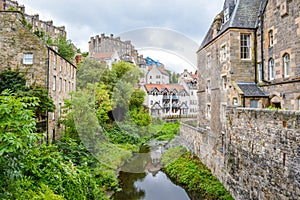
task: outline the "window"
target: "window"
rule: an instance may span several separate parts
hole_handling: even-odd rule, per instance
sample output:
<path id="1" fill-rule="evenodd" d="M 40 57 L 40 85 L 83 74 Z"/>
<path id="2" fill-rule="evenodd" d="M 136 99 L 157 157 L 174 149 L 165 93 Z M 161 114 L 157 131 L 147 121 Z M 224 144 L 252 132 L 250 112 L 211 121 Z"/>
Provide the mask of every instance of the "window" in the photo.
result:
<path id="1" fill-rule="evenodd" d="M 24 53 L 23 56 L 23 64 L 25 65 L 29 65 L 33 64 L 33 54 L 31 53 Z"/>
<path id="2" fill-rule="evenodd" d="M 53 67 L 55 71 L 56 69 L 57 58 L 55 54 L 54 53 L 53 60 Z"/>
<path id="3" fill-rule="evenodd" d="M 262 73 L 263 68 L 262 70 L 262 64 L 260 63 L 258 63 L 258 81 L 261 82 L 262 82 L 263 76 L 262 78 L 263 71 Z"/>
<path id="4" fill-rule="evenodd" d="M 271 58 L 269 61 L 268 65 L 269 69 L 269 80 L 273 80 L 274 78 L 274 60 Z"/>
<path id="5" fill-rule="evenodd" d="M 68 91 L 67 90 L 67 83 L 65 79 L 64 81 L 64 92 Z"/>
<path id="6" fill-rule="evenodd" d="M 235 96 L 235 98 L 233 98 L 233 105 L 236 106 L 238 105 L 238 100 Z"/>
<path id="7" fill-rule="evenodd" d="M 209 105 L 207 105 L 207 111 L 206 115 L 207 113 L 207 118 L 210 119 L 211 117 L 211 106 Z"/>
<path id="8" fill-rule="evenodd" d="M 300 97 L 298 100 L 297 98 L 298 106 L 298 110 L 300 110 Z"/>
<path id="9" fill-rule="evenodd" d="M 227 77 L 226 76 L 222 76 L 222 81 L 223 89 L 226 89 L 227 87 Z"/>
<path id="10" fill-rule="evenodd" d="M 273 47 L 274 38 L 273 34 L 273 30 L 270 30 L 268 34 L 269 43 L 269 47 Z"/>
<path id="11" fill-rule="evenodd" d="M 63 63 L 63 61 L 61 57 L 60 59 L 60 71 L 62 71 Z"/>
<path id="12" fill-rule="evenodd" d="M 71 82 L 69 80 L 68 85 L 68 92 L 71 92 Z"/>
<path id="13" fill-rule="evenodd" d="M 56 76 L 53 77 L 52 88 L 54 92 L 56 89 Z"/>
<path id="14" fill-rule="evenodd" d="M 152 76 L 150 76 L 149 79 L 152 79 Z"/>
<path id="15" fill-rule="evenodd" d="M 246 60 L 252 59 L 251 58 L 251 35 L 249 34 L 241 34 L 240 37 L 240 47 L 241 59 Z"/>
<path id="16" fill-rule="evenodd" d="M 286 78 L 290 76 L 290 55 L 286 53 L 283 58 L 284 66 L 284 77 Z"/>
<path id="17" fill-rule="evenodd" d="M 160 75 L 156 75 L 156 78 L 159 79 L 161 78 Z"/>
<path id="18" fill-rule="evenodd" d="M 211 93 L 211 84 L 209 79 L 207 82 L 207 93 Z"/>
<path id="19" fill-rule="evenodd" d="M 227 56 L 226 53 L 226 45 L 225 45 L 221 47 L 221 60 L 224 61 L 225 61 Z"/>
<path id="20" fill-rule="evenodd" d="M 211 55 L 208 55 L 207 58 L 207 68 L 210 68 L 211 66 Z"/>
<path id="21" fill-rule="evenodd" d="M 62 89 L 62 78 L 59 78 L 59 87 L 58 85 L 59 88 L 58 89 L 60 93 Z"/>
<path id="22" fill-rule="evenodd" d="M 150 105 L 153 105 L 153 100 L 151 100 L 150 103 Z"/>
<path id="23" fill-rule="evenodd" d="M 259 100 L 250 100 L 250 108 L 258 108 L 258 104 Z"/>
<path id="24" fill-rule="evenodd" d="M 229 8 L 226 8 L 224 11 L 224 23 L 226 23 L 229 19 Z"/>

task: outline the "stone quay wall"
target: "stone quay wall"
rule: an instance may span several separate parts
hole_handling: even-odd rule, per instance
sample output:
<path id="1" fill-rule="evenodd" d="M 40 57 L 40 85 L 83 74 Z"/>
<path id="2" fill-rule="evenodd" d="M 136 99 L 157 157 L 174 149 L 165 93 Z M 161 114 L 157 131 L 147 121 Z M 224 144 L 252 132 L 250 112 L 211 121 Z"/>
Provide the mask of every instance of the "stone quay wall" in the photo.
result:
<path id="1" fill-rule="evenodd" d="M 184 145 L 189 144 L 189 149 L 194 149 L 194 153 L 198 156 L 200 160 L 208 166 L 216 177 L 220 180 L 235 199 L 258 199 L 269 200 L 276 199 L 291 200 L 300 198 L 300 111 L 268 110 L 240 108 L 228 108 L 226 115 L 227 123 L 225 127 L 225 135 L 218 137 L 212 136 L 209 130 L 197 129 L 184 124 L 181 125 L 181 135 Z M 216 147 L 220 138 L 223 147 L 216 149 Z"/>

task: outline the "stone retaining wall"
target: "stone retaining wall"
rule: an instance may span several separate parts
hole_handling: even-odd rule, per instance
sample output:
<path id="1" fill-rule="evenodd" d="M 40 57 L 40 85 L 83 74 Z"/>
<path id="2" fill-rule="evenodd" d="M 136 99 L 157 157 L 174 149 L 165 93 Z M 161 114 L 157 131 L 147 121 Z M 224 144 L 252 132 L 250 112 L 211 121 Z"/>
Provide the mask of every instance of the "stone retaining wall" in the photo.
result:
<path id="1" fill-rule="evenodd" d="M 185 145 L 190 144 L 189 149 L 194 149 L 194 153 L 211 169 L 214 174 L 224 185 L 230 192 L 235 199 L 300 199 L 300 111 L 285 111 L 263 110 L 240 108 L 231 108 L 227 110 L 227 121 L 225 135 L 219 140 L 220 137 L 211 135 L 210 131 L 197 129 L 184 124 L 181 125 L 181 136 L 185 142 Z M 218 141 L 223 141 L 222 148 L 216 148 L 220 145 Z"/>

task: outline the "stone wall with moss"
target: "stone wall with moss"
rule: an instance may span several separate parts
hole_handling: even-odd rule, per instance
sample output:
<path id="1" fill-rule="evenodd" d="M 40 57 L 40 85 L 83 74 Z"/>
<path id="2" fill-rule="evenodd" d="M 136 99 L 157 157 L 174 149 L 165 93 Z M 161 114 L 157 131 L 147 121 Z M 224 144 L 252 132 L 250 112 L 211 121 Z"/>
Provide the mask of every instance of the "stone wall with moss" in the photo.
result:
<path id="1" fill-rule="evenodd" d="M 261 109 L 233 108 L 228 108 L 226 115 L 227 122 L 225 135 L 220 138 L 212 136 L 209 130 L 200 129 L 196 130 L 186 125 L 181 125 L 181 136 L 185 144 L 193 145 L 194 152 L 200 159 L 204 163 L 210 168 L 215 176 L 220 180 L 235 199 L 261 199 L 265 200 L 276 199 L 300 199 L 300 111 L 273 110 Z M 222 148 L 215 149 L 216 140 L 222 142 Z"/>

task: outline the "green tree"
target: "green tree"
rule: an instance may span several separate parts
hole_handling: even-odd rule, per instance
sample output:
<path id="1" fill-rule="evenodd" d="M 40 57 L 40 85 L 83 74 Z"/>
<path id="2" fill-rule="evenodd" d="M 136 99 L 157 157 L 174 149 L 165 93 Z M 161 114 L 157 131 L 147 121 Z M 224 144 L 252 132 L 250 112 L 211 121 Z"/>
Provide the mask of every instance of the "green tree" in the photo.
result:
<path id="1" fill-rule="evenodd" d="M 82 88 L 80 89 L 87 88 L 88 83 L 93 84 L 98 83 L 100 80 L 105 70 L 106 72 L 106 66 L 96 61 L 95 59 L 85 58 L 81 63 L 78 68 L 76 76 L 77 80 L 76 84 L 77 88 Z"/>
<path id="2" fill-rule="evenodd" d="M 74 46 L 71 40 L 67 40 L 66 37 L 62 36 L 61 36 L 53 43 L 58 46 L 58 53 L 64 57 L 66 59 L 71 62 L 73 61 L 75 53 Z"/>
<path id="3" fill-rule="evenodd" d="M 0 97 L 0 156 L 3 156 L 5 154 L 32 147 L 36 141 L 37 137 L 35 133 L 36 127 L 35 129 L 36 122 L 34 118 L 34 114 L 32 110 L 28 109 L 28 107 L 37 106 L 38 104 L 38 99 L 35 97 L 15 97 L 4 91 Z"/>
<path id="4" fill-rule="evenodd" d="M 23 90 L 25 89 L 26 81 L 23 75 L 21 75 L 21 73 L 17 71 L 8 70 L 6 71 L 2 71 L 0 74 L 0 93 L 6 89 L 8 89 L 12 91 L 13 92 L 15 92 L 19 90 Z"/>

